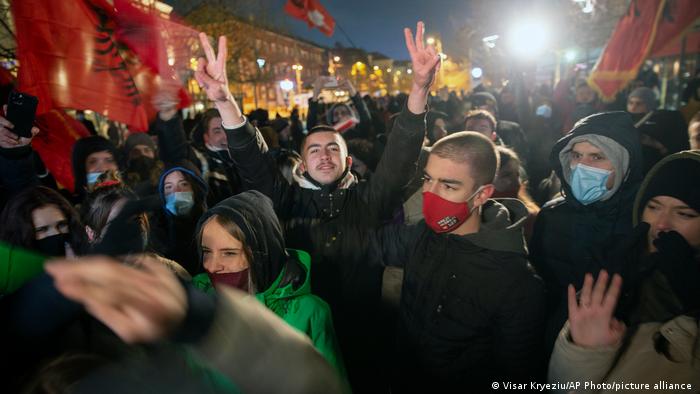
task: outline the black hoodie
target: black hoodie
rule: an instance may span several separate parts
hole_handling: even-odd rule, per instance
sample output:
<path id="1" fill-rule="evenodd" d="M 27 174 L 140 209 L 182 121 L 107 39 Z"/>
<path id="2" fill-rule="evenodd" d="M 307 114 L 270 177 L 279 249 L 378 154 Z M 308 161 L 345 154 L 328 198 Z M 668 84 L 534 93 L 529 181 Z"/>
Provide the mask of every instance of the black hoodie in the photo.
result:
<path id="1" fill-rule="evenodd" d="M 632 208 L 635 196 L 642 179 L 642 168 L 641 147 L 638 135 L 628 114 L 624 112 L 609 112 L 591 115 L 577 122 L 572 131 L 558 141 L 552 149 L 550 160 L 552 166 L 561 180 L 563 197 L 552 201 L 545 205 L 538 215 L 530 245 L 530 260 L 543 278 L 547 287 L 551 318 L 548 336 L 548 345 L 552 345 L 566 318 L 566 288 L 570 283 L 580 290 L 585 273 L 597 274 L 601 269 L 610 267 L 609 255 L 612 249 L 632 232 Z M 573 138 L 590 134 L 610 138 L 622 146 L 629 155 L 628 170 L 618 190 L 607 199 L 584 205 L 573 196 L 570 185 L 564 174 L 559 154 Z"/>
<path id="2" fill-rule="evenodd" d="M 257 191 L 248 191 L 224 200 L 206 212 L 199 220 L 196 234 L 201 234 L 203 224 L 214 215 L 220 215 L 236 223 L 245 235 L 245 246 L 249 247 L 252 252 L 253 257 L 250 263 L 250 271 L 255 285 L 258 290 L 266 290 L 276 280 L 287 261 L 294 261 L 287 258 L 281 226 L 273 209 L 272 202 L 269 198 Z"/>

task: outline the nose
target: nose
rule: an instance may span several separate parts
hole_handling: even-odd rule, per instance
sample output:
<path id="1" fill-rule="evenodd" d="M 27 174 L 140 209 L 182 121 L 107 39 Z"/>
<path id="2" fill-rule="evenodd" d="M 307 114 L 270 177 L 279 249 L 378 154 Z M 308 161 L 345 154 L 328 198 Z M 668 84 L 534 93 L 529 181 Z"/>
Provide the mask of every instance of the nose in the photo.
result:
<path id="1" fill-rule="evenodd" d="M 213 255 L 213 252 L 204 262 L 204 267 L 207 272 L 212 273 L 218 273 L 222 271 L 223 271 L 224 267 L 219 258 Z"/>
<path id="2" fill-rule="evenodd" d="M 664 212 L 660 212 L 656 217 L 652 224 L 653 229 L 655 233 L 668 231 L 672 230 L 670 219 L 668 214 Z"/>

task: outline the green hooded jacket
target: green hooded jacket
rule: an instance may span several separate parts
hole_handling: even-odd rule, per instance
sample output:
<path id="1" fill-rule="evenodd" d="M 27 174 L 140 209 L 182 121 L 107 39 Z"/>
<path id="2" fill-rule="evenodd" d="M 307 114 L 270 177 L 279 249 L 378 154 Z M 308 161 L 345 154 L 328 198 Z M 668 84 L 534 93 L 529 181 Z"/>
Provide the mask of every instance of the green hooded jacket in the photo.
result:
<path id="1" fill-rule="evenodd" d="M 269 198 L 256 191 L 248 191 L 226 199 L 205 213 L 200 219 L 196 233 L 201 234 L 203 224 L 214 215 L 223 216 L 232 220 L 239 226 L 245 235 L 245 244 L 251 249 L 253 257 L 250 263 L 250 274 L 256 288 L 261 290 L 254 296 L 262 303 L 291 326 L 308 336 L 316 348 L 339 373 L 345 379 L 346 373 L 335 335 L 330 308 L 326 302 L 311 293 L 311 257 L 304 251 L 285 248 L 281 229 Z M 209 294 L 215 291 L 212 282 L 206 272 L 193 277 L 193 285 Z"/>

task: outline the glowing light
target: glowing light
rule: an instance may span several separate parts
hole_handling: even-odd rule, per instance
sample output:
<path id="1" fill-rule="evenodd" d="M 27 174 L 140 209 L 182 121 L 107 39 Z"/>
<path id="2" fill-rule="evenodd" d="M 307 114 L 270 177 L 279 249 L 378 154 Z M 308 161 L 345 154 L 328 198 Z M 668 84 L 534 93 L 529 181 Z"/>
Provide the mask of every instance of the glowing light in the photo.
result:
<path id="1" fill-rule="evenodd" d="M 279 82 L 279 84 L 281 89 L 285 91 L 289 91 L 293 89 L 294 85 L 293 82 L 287 79 Z"/>
<path id="2" fill-rule="evenodd" d="M 435 38 L 431 37 L 428 37 L 426 41 L 428 45 L 434 45 L 436 41 L 435 42 Z"/>
<path id="3" fill-rule="evenodd" d="M 483 70 L 479 67 L 475 67 L 471 70 L 471 74 L 474 79 L 478 79 L 482 77 L 483 73 Z"/>
<path id="4" fill-rule="evenodd" d="M 265 65 L 266 64 L 266 60 L 263 58 L 258 58 L 256 61 L 258 65 L 258 67 L 262 69 Z"/>
<path id="5" fill-rule="evenodd" d="M 407 72 L 408 74 L 412 74 L 412 69 L 408 69 Z"/>
<path id="6" fill-rule="evenodd" d="M 377 71 L 378 69 L 379 71 L 379 67 L 375 65 L 373 68 L 373 70 Z"/>
<path id="7" fill-rule="evenodd" d="M 516 55 L 525 58 L 532 58 L 542 53 L 547 48 L 549 41 L 550 33 L 546 25 L 542 21 L 525 19 L 513 27 L 509 35 L 509 45 L 512 52 Z"/>
<path id="8" fill-rule="evenodd" d="M 576 54 L 575 50 L 571 49 L 565 52 L 565 58 L 567 62 L 573 62 L 576 58 L 577 54 Z"/>
<path id="9" fill-rule="evenodd" d="M 334 56 L 333 59 L 335 62 L 340 62 L 341 58 L 338 56 Z"/>

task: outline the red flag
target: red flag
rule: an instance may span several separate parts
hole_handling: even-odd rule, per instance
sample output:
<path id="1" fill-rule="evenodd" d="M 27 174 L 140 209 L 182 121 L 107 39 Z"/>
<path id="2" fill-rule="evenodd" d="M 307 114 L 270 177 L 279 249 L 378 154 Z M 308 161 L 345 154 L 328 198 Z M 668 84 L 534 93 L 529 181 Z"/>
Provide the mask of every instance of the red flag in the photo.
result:
<path id="1" fill-rule="evenodd" d="M 15 23 L 17 42 L 17 56 L 20 63 L 18 78 L 19 90 L 39 97 L 38 115 L 55 108 L 90 109 L 114 120 L 127 124 L 137 130 L 147 130 L 148 121 L 143 103 L 133 79 L 129 73 L 127 63 L 121 56 L 114 39 L 113 8 L 104 0 L 80 0 L 66 1 L 44 0 L 14 0 L 11 5 Z"/>
<path id="2" fill-rule="evenodd" d="M 166 19 L 152 10 L 145 10 L 135 7 L 130 0 L 115 0 L 114 4 L 116 11 L 116 33 L 118 41 L 124 43 L 138 56 L 139 60 L 155 74 L 150 79 L 146 77 L 137 78 L 137 73 L 132 73 L 143 96 L 144 90 L 154 88 L 153 84 L 158 86 L 161 79 L 178 86 L 178 94 L 181 109 L 191 104 L 189 96 L 176 76 L 190 67 L 191 45 L 198 43 L 198 35 L 197 31 L 173 20 Z M 140 84 L 141 80 L 148 85 Z M 144 97 L 144 102 L 150 103 Z M 138 70 L 139 74 L 145 70 Z"/>
<path id="3" fill-rule="evenodd" d="M 293 17 L 306 21 L 310 28 L 316 27 L 323 33 L 329 37 L 333 35 L 335 24 L 335 20 L 320 3 L 319 0 L 288 0 L 284 8 L 285 12 L 286 12 Z"/>
<path id="4" fill-rule="evenodd" d="M 616 27 L 604 50 L 593 69 L 588 81 L 590 86 L 597 91 L 604 101 L 610 101 L 636 77 L 640 66 L 646 59 L 656 51 L 660 52 L 669 42 L 680 38 L 700 15 L 700 8 L 696 0 L 636 0 L 631 3 L 626 14 L 621 18 Z"/>
<path id="5" fill-rule="evenodd" d="M 84 125 L 61 110 L 53 109 L 50 111 L 41 115 L 36 118 L 36 126 L 40 129 L 40 133 L 32 140 L 32 146 L 39 154 L 47 168 L 51 173 L 59 184 L 73 192 L 74 183 L 70 153 L 76 140 L 89 135 L 88 131 Z"/>

